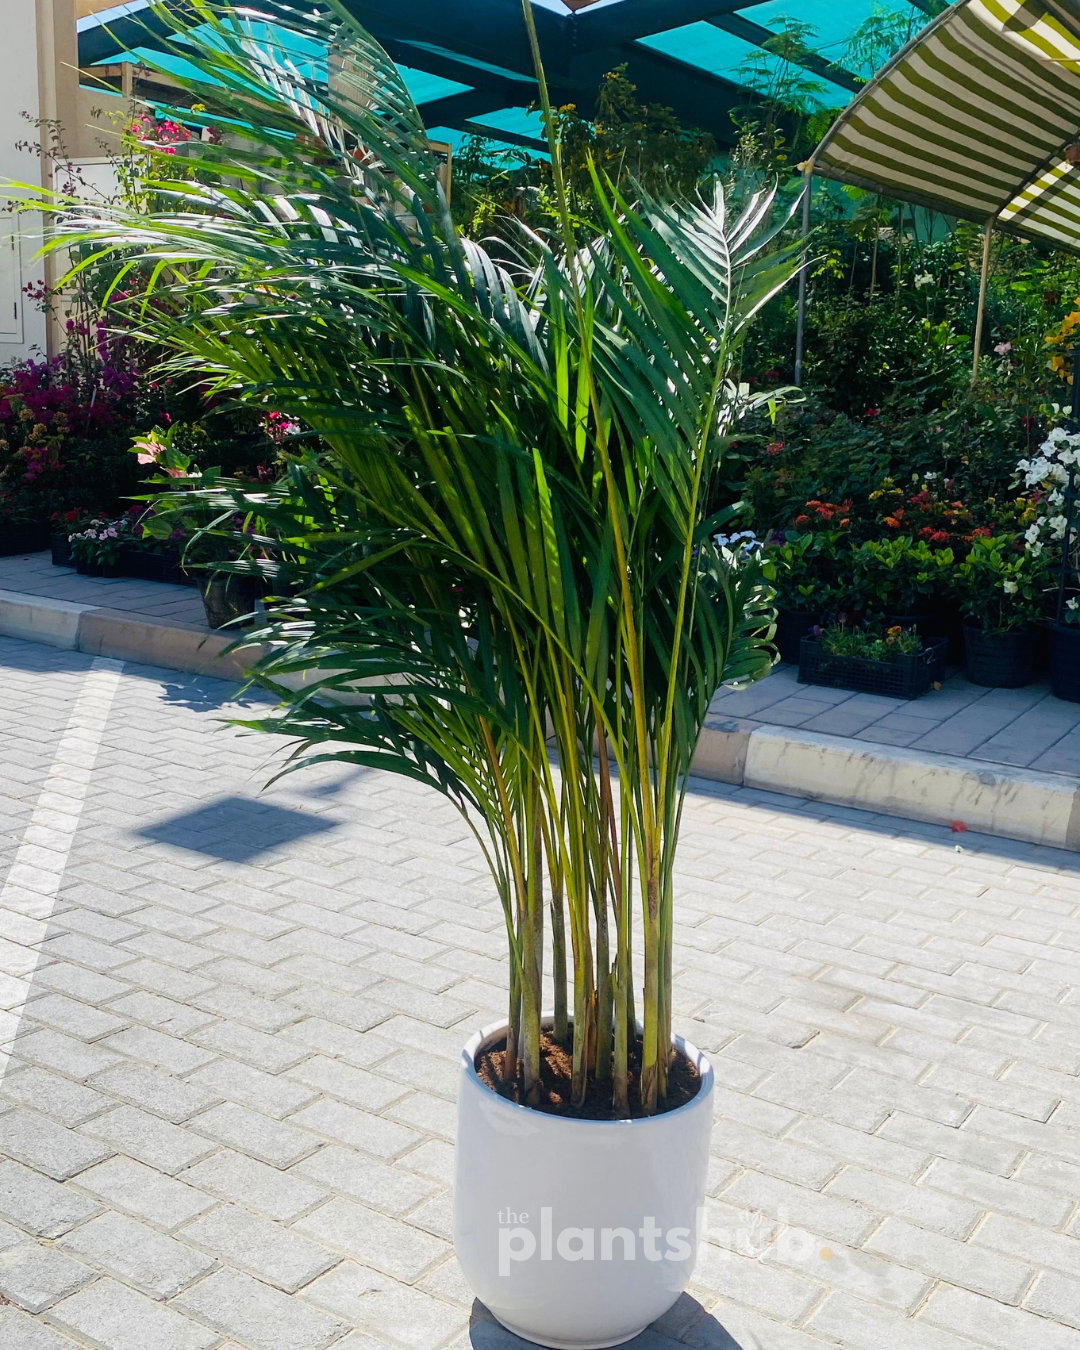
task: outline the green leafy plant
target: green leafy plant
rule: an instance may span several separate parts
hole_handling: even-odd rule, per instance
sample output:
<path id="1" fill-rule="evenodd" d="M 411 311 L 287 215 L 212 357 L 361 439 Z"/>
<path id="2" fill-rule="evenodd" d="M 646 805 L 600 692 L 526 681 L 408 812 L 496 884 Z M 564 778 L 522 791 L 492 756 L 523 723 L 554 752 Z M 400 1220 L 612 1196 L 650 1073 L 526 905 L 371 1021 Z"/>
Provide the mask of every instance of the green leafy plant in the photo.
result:
<path id="1" fill-rule="evenodd" d="M 167 485 L 157 513 L 206 507 L 212 532 L 253 547 L 228 570 L 261 571 L 296 598 L 273 605 L 255 678 L 281 696 L 281 712 L 251 724 L 300 739 L 292 768 L 329 759 L 391 770 L 435 787 L 458 807 L 488 862 L 503 906 L 511 964 L 504 1076 L 526 1102 L 540 1103 L 541 979 L 549 916 L 556 1038 L 572 1046 L 574 1107 L 592 1082 L 609 1085 L 616 1116 L 664 1108 L 671 1047 L 672 873 L 687 776 L 710 699 L 722 680 L 751 680 L 769 670 L 772 609 L 755 551 L 718 545 L 706 504 L 733 426 L 757 403 L 733 377 L 740 341 L 755 314 L 792 274 L 794 251 L 772 248 L 771 196 L 760 193 L 732 220 L 721 194 L 668 204 L 640 190 L 634 203 L 593 167 L 590 193 L 604 231 L 579 244 L 570 213 L 554 116 L 537 63 L 560 227 L 557 241 L 522 232 L 528 275 L 519 283 L 452 225 L 417 112 L 391 59 L 335 0 L 319 14 L 268 0 L 257 15 L 192 0 L 190 22 L 173 15 L 192 74 L 175 77 L 225 137 L 182 147 L 199 159 L 197 175 L 163 185 L 174 206 L 141 217 L 119 208 L 68 208 L 57 220 L 58 236 L 96 276 L 124 277 L 144 338 L 170 351 L 175 370 L 212 372 L 218 393 L 293 417 L 320 434 L 322 447 L 289 455 L 281 482 L 258 488 L 188 469 Z M 321 84 L 289 55 L 297 38 L 329 50 L 334 79 Z M 634 988 L 631 913 L 637 903 L 642 923 L 644 988 Z"/>
<path id="2" fill-rule="evenodd" d="M 780 610 L 817 613 L 832 611 L 836 598 L 836 588 L 832 565 L 832 552 L 835 545 L 835 535 L 824 532 L 798 534 L 792 530 L 785 535 L 774 536 L 764 553 L 764 574 L 775 590 L 776 604 Z"/>
<path id="3" fill-rule="evenodd" d="M 909 535 L 891 539 L 866 541 L 853 550 L 850 556 L 852 607 L 868 612 L 910 615 L 925 612 L 934 596 L 942 594 L 947 588 L 947 578 L 954 561 L 952 549 L 934 549 L 924 540 L 913 540 Z"/>
<path id="4" fill-rule="evenodd" d="M 1027 627 L 1043 616 L 1047 609 L 1052 583 L 1045 557 L 1024 549 L 1022 541 L 1011 535 L 976 536 L 967 558 L 953 569 L 951 590 L 967 620 L 989 632 L 1006 632 Z"/>

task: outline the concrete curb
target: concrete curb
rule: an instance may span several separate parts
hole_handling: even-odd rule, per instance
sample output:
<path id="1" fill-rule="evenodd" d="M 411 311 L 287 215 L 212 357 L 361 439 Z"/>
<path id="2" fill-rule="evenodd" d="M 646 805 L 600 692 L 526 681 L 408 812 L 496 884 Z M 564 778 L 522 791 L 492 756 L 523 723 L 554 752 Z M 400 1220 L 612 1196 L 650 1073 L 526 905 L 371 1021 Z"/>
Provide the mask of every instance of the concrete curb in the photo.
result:
<path id="1" fill-rule="evenodd" d="M 959 821 L 971 831 L 1077 851 L 1080 847 L 1080 778 L 782 727 L 733 718 L 712 720 L 703 731 L 692 772 L 706 778 L 946 826 Z"/>
<path id="2" fill-rule="evenodd" d="M 971 831 L 1080 851 L 1080 778 L 780 727 L 745 719 L 717 717 L 706 721 L 691 770 L 702 778 L 947 826 L 959 820 Z M 200 674 L 238 683 L 261 650 L 257 645 L 224 655 L 234 637 L 180 627 L 122 611 L 0 590 L 0 633 L 61 648 Z"/>
<path id="3" fill-rule="evenodd" d="M 124 611 L 0 590 L 0 634 L 94 655 L 143 663 L 239 682 L 245 677 L 245 667 L 255 660 L 261 649 L 255 646 L 224 655 L 236 636 L 182 627 Z"/>

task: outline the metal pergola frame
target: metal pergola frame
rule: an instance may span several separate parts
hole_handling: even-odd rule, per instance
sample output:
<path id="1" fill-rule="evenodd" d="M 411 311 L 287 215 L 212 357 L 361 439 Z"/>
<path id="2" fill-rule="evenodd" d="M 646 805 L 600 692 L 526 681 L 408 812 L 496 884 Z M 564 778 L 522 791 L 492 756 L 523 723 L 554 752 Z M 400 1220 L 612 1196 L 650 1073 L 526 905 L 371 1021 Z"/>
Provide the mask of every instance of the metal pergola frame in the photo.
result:
<path id="1" fill-rule="evenodd" d="M 723 147 L 735 138 L 731 112 L 756 102 L 756 95 L 747 86 L 656 49 L 641 40 L 695 23 L 706 23 L 761 49 L 777 34 L 736 11 L 747 7 L 747 0 L 622 0 L 616 4 L 557 12 L 534 3 L 534 18 L 553 98 L 558 104 L 573 103 L 588 117 L 604 74 L 624 64 L 642 102 L 670 106 L 683 125 L 709 132 Z M 518 0 L 381 0 L 344 0 L 350 10 L 399 64 L 471 87 L 419 104 L 426 125 L 476 133 L 542 152 L 546 147 L 540 139 L 502 130 L 473 120 L 504 109 L 525 107 L 536 100 L 532 60 Z M 151 47 L 167 37 L 166 25 L 150 9 L 95 25 L 83 25 L 79 40 L 79 68 L 113 60 L 130 49 Z M 810 50 L 797 61 L 809 71 L 850 92 L 862 87 L 860 79 Z M 931 0 L 909 0 L 916 8 L 929 11 Z"/>
<path id="2" fill-rule="evenodd" d="M 1080 254 L 1080 3 L 1076 0 L 1025 0 L 1004 4 L 986 0 L 955 0 L 884 65 L 838 116 L 812 155 L 803 165 L 803 266 L 800 276 L 794 383 L 801 384 L 804 352 L 807 259 L 810 230 L 810 196 L 814 174 L 984 225 L 976 330 L 973 339 L 972 383 L 977 379 L 984 327 L 984 312 L 994 230 L 1001 230 Z M 971 148 L 982 123 L 989 145 L 1003 134 L 1009 148 L 995 165 L 993 156 Z M 923 183 L 908 165 L 921 159 L 927 170 Z M 896 110 L 897 125 L 885 131 L 890 110 Z M 926 105 L 917 110 L 919 89 Z M 1025 137 L 1031 150 L 1024 156 Z"/>

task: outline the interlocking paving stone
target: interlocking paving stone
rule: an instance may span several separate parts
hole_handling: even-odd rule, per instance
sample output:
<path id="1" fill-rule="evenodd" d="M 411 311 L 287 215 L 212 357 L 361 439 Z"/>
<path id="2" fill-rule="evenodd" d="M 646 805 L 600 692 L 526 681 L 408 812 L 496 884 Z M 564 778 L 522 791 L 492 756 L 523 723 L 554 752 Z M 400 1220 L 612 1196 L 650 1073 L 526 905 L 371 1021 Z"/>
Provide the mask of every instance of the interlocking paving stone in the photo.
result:
<path id="1" fill-rule="evenodd" d="M 175 1299 L 171 1306 L 185 1311 L 226 1335 L 234 1336 L 252 1350 L 320 1350 L 338 1338 L 343 1328 L 339 1321 L 242 1273 L 224 1269 L 211 1275 Z"/>
<path id="2" fill-rule="evenodd" d="M 505 956 L 498 899 L 453 808 L 409 782 L 329 767 L 285 780 L 261 800 L 279 745 L 221 726 L 227 689 L 213 680 L 129 667 L 122 677 L 41 961 L 21 946 L 42 897 L 10 887 L 0 917 L 0 1008 L 25 1009 L 0 1095 L 0 1144 L 22 1160 L 0 1159 L 0 1254 L 41 1252 L 43 1276 L 25 1279 L 23 1298 L 56 1299 L 39 1314 L 0 1304 L 1 1350 L 523 1350 L 474 1300 L 450 1252 L 454 1103 L 461 1045 L 479 1021 L 504 1014 Z M 939 828 L 715 785 L 692 784 L 684 815 L 673 956 L 677 1028 L 713 1057 L 717 1083 L 706 1231 L 691 1290 L 641 1343 L 642 1350 L 1028 1350 L 1079 1350 L 1080 1154 L 1080 861 L 1075 855 L 983 837 L 956 842 Z M 14 694 L 0 714 L 0 868 L 17 848 L 89 660 L 0 638 L 0 661 Z M 332 830 L 287 840 L 261 833 L 264 807 L 323 817 Z M 264 852 L 230 854 L 230 834 L 250 826 Z M 161 826 L 192 817 L 191 835 L 164 835 Z M 234 823 L 213 828 L 215 803 L 226 801 Z M 822 718 L 839 700 L 810 698 Z M 1028 705 L 1000 704 L 1014 723 Z"/>
<path id="3" fill-rule="evenodd" d="M 80 1186 L 102 1201 L 122 1211 L 146 1220 L 163 1229 L 171 1229 L 211 1207 L 213 1201 L 203 1193 L 136 1161 L 118 1156 L 84 1173 L 77 1179 Z"/>
<path id="4" fill-rule="evenodd" d="M 224 1206 L 186 1225 L 178 1235 L 186 1242 L 225 1260 L 266 1282 L 291 1293 L 321 1274 L 340 1259 L 338 1255 L 290 1230 L 254 1216 L 235 1206 Z"/>
<path id="5" fill-rule="evenodd" d="M 0 1307 L 0 1342 L 6 1350 L 75 1350 L 76 1342 L 40 1322 L 12 1309 L 6 1310 Z"/>
<path id="6" fill-rule="evenodd" d="M 436 1350 L 468 1325 L 468 1314 L 353 1262 L 344 1262 L 307 1288 L 305 1297 L 328 1311 L 361 1328 L 377 1333 L 410 1350 Z"/>
<path id="7" fill-rule="evenodd" d="M 129 1106 L 117 1106 L 112 1110 L 99 1115 L 81 1127 L 82 1132 L 107 1143 L 115 1150 L 163 1172 L 175 1173 L 213 1152 L 212 1143 L 157 1117 Z"/>
<path id="8" fill-rule="evenodd" d="M 39 1313 L 96 1277 L 94 1270 L 34 1241 L 0 1252 L 0 1294 L 30 1313 Z"/>
<path id="9" fill-rule="evenodd" d="M 344 1147 L 331 1145 L 297 1164 L 294 1171 L 321 1183 L 329 1191 L 347 1196 L 373 1208 L 400 1216 L 432 1196 L 438 1189 L 437 1185 L 403 1171 L 399 1168 L 376 1163 Z M 409 1155 L 406 1161 L 413 1162 L 414 1155 Z"/>
<path id="10" fill-rule="evenodd" d="M 55 1238 L 99 1211 L 99 1204 L 52 1180 L 42 1174 L 10 1161 L 0 1161 L 0 1214 L 33 1234 L 49 1238 Z"/>
<path id="11" fill-rule="evenodd" d="M 284 1172 L 250 1157 L 224 1149 L 182 1174 L 185 1181 L 220 1198 L 244 1204 L 248 1208 L 271 1219 L 286 1221 L 294 1219 L 328 1197 L 324 1189 L 305 1180 L 294 1171 Z"/>
<path id="12" fill-rule="evenodd" d="M 96 1076 L 92 1085 L 128 1103 L 174 1123 L 179 1123 L 219 1101 L 221 1094 L 141 1064 L 125 1063 Z"/>
<path id="13" fill-rule="evenodd" d="M 4 1075 L 2 1086 L 2 1096 L 31 1108 L 69 1127 L 77 1126 L 103 1112 L 111 1104 L 108 1097 L 46 1070 L 31 1067 Z"/>
<path id="14" fill-rule="evenodd" d="M 217 1342 L 217 1334 L 123 1284 L 106 1277 L 55 1306 L 51 1311 L 51 1318 L 61 1326 L 70 1330 L 105 1350 L 158 1350 L 207 1350 Z"/>
<path id="15" fill-rule="evenodd" d="M 284 1168 L 313 1152 L 322 1141 L 310 1132 L 231 1103 L 224 1103 L 189 1122 L 191 1127 L 199 1133 L 277 1167 Z"/>
<path id="16" fill-rule="evenodd" d="M 15 1109 L 0 1116 L 0 1152 L 58 1180 L 64 1180 L 107 1158 L 110 1150 L 37 1112 Z"/>
<path id="17" fill-rule="evenodd" d="M 167 1299 L 213 1268 L 213 1259 L 124 1215 L 109 1212 L 100 1215 L 66 1234 L 57 1244 L 64 1250 L 157 1299 Z"/>
<path id="18" fill-rule="evenodd" d="M 412 1283 L 435 1263 L 449 1254 L 445 1243 L 404 1223 L 343 1199 L 335 1199 L 296 1222 L 296 1228 L 388 1275 Z"/>

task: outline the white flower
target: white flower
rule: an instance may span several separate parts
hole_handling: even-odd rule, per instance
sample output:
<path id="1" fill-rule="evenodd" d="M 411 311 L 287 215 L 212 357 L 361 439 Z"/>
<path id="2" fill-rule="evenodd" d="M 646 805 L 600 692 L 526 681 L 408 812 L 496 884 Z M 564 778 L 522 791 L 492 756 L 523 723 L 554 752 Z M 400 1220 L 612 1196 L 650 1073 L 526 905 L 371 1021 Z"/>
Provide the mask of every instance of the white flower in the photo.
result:
<path id="1" fill-rule="evenodd" d="M 1061 539 L 1064 535 L 1068 521 L 1066 516 L 1062 515 L 1049 518 L 1048 523 L 1055 539 Z"/>
<path id="2" fill-rule="evenodd" d="M 1066 601 L 1066 608 L 1071 611 L 1075 611 L 1080 608 L 1080 599 L 1073 597 Z"/>
<path id="3" fill-rule="evenodd" d="M 1003 590 L 1006 595 L 1014 595 L 1018 590 L 1018 584 L 1014 581 L 1006 579 L 1003 583 Z"/>
<path id="4" fill-rule="evenodd" d="M 1025 539 L 1029 544 L 1033 544 L 1037 542 L 1040 531 L 1041 521 L 1035 521 L 1028 529 L 1025 533 Z"/>
<path id="5" fill-rule="evenodd" d="M 924 272 L 915 276 L 914 281 L 916 288 L 922 288 L 934 284 L 934 279 L 931 273 Z"/>

